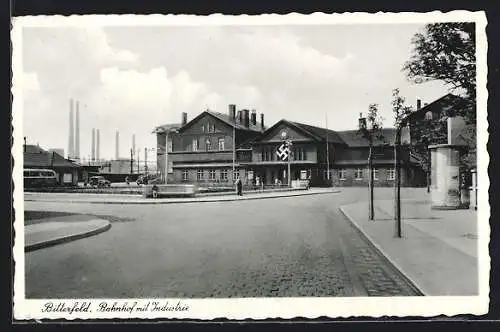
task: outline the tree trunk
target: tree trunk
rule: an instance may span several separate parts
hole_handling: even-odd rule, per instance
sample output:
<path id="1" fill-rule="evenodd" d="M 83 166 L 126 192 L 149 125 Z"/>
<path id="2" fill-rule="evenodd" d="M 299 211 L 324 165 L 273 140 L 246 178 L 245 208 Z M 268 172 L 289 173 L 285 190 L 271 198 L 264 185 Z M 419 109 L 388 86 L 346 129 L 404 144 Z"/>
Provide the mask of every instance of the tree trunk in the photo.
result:
<path id="1" fill-rule="evenodd" d="M 373 167 L 373 163 L 372 146 L 370 143 L 369 152 L 368 164 L 369 174 L 369 190 L 370 194 L 369 211 L 369 220 L 374 220 L 374 182 Z"/>
<path id="2" fill-rule="evenodd" d="M 401 173 L 400 154 L 401 134 L 401 130 L 402 129 L 398 128 L 396 133 L 395 148 L 395 222 L 395 232 L 396 237 L 400 238 L 402 237 L 401 222 Z"/>

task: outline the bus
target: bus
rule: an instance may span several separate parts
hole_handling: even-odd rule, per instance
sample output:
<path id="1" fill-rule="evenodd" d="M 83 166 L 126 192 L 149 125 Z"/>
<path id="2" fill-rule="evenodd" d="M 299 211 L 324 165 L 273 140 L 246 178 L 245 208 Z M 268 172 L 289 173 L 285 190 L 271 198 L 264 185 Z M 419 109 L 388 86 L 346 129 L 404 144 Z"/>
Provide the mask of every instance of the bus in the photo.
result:
<path id="1" fill-rule="evenodd" d="M 43 187 L 55 187 L 58 183 L 58 178 L 56 172 L 52 170 L 48 169 L 24 169 L 24 188 Z"/>

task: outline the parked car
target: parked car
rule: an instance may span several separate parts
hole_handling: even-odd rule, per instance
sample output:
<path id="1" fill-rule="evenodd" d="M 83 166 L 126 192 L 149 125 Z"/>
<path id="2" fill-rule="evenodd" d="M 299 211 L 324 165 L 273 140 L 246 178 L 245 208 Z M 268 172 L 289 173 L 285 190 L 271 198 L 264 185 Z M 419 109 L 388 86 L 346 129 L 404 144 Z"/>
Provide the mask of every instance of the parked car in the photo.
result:
<path id="1" fill-rule="evenodd" d="M 161 183 L 161 178 L 155 175 L 141 175 L 136 181 L 138 185 L 145 184 L 157 184 Z"/>
<path id="2" fill-rule="evenodd" d="M 109 187 L 111 186 L 111 182 L 103 177 L 104 176 L 94 176 L 89 179 L 89 183 L 91 186 L 103 188 L 101 187 Z"/>

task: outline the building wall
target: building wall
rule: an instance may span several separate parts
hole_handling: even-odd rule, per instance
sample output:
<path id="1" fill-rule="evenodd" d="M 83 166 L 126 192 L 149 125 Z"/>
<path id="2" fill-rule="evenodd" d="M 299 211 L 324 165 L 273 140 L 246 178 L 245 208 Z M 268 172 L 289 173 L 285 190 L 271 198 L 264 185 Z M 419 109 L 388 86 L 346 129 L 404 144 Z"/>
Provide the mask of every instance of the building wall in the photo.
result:
<path id="1" fill-rule="evenodd" d="M 232 186 L 234 182 L 232 167 L 215 167 L 211 168 L 178 168 L 174 169 L 172 180 L 176 183 L 196 183 L 200 185 L 208 185 L 206 186 L 215 185 L 225 185 Z M 235 173 L 238 173 L 243 184 L 251 184 L 252 182 L 249 175 L 249 170 L 244 167 L 239 167 L 235 169 Z M 221 173 L 224 168 L 227 172 L 227 180 L 222 179 Z M 209 175 L 212 168 L 215 172 L 215 179 L 210 179 Z M 203 170 L 203 178 L 200 180 L 198 180 L 198 170 Z M 187 171 L 187 179 L 183 178 L 184 171 Z"/>
<path id="2" fill-rule="evenodd" d="M 344 186 L 368 186 L 369 182 L 369 172 L 367 166 L 348 166 L 341 168 L 335 167 L 331 175 L 333 185 L 341 187 Z M 390 179 L 390 172 L 394 170 L 394 166 L 388 165 L 386 166 L 377 166 L 373 168 L 376 170 L 376 179 L 374 179 L 374 185 L 377 187 L 390 187 L 394 185 L 394 179 Z M 411 180 L 414 176 L 414 170 L 406 167 L 401 167 L 401 186 L 409 186 L 413 184 Z M 360 179 L 356 178 L 356 169 L 361 169 L 362 176 Z M 340 178 L 341 172 L 340 170 L 344 170 L 345 175 L 343 180 Z"/>

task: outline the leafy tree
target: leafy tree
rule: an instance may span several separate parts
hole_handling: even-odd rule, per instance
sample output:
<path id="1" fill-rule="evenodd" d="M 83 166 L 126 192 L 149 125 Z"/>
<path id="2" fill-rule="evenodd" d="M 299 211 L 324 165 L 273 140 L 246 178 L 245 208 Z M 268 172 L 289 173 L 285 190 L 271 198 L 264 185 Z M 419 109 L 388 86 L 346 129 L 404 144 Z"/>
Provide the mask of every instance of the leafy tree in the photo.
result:
<path id="1" fill-rule="evenodd" d="M 452 90 L 463 90 L 468 98 L 475 103 L 476 97 L 476 56 L 475 23 L 465 22 L 454 22 L 452 23 L 441 23 L 427 24 L 422 32 L 415 35 L 412 41 L 414 47 L 412 56 L 404 65 L 403 69 L 406 73 L 409 79 L 414 79 L 417 83 L 435 80 L 441 80 L 450 85 Z"/>
<path id="2" fill-rule="evenodd" d="M 363 119 L 362 114 L 360 114 L 358 134 L 364 138 L 369 141 L 369 152 L 368 161 L 369 179 L 370 201 L 369 210 L 369 220 L 374 220 L 374 185 L 373 162 L 373 147 L 375 142 L 383 140 L 382 129 L 383 118 L 379 114 L 378 108 L 378 104 L 370 104 L 368 110 L 367 117 Z"/>
<path id="3" fill-rule="evenodd" d="M 413 47 L 413 53 L 409 60 L 404 64 L 403 68 L 408 78 L 420 83 L 439 79 L 449 85 L 451 90 L 460 92 L 465 97 L 465 102 L 458 101 L 457 105 L 450 107 L 452 113 L 444 112 L 439 119 L 428 120 L 422 119 L 412 127 L 412 138 L 416 138 L 417 142 L 411 147 L 422 159 L 422 166 L 427 173 L 427 167 L 430 162 L 426 147 L 430 144 L 442 143 L 446 141 L 446 119 L 450 116 L 462 116 L 466 122 L 466 127 L 461 136 L 468 146 L 468 151 L 461 160 L 463 166 L 467 168 L 475 167 L 476 163 L 476 53 L 475 23 L 464 22 L 441 23 L 427 24 L 421 33 L 417 33 L 412 40 Z"/>

